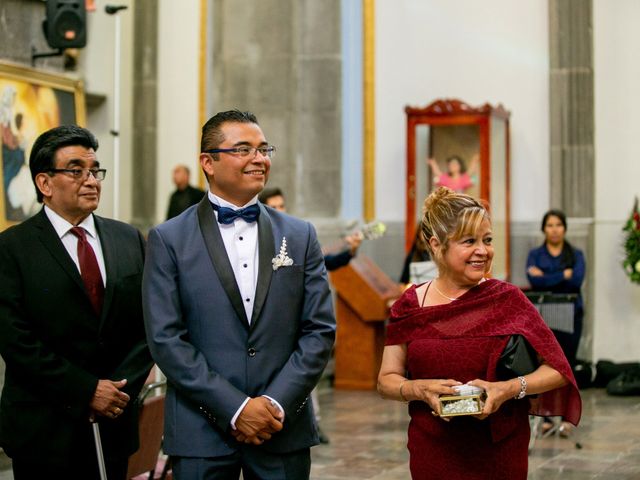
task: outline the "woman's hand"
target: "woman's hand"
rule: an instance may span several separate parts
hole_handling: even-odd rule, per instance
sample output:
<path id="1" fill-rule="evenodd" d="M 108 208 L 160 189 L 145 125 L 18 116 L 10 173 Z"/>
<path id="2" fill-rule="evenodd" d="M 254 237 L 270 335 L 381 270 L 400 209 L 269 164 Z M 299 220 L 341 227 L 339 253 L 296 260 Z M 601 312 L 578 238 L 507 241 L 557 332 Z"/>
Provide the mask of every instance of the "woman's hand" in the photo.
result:
<path id="1" fill-rule="evenodd" d="M 569 268 L 568 268 L 563 271 L 563 276 L 565 280 L 568 280 L 572 278 L 573 274 L 573 269 Z"/>
<path id="2" fill-rule="evenodd" d="M 475 416 L 480 419 L 484 419 L 491 414 L 495 413 L 505 401 L 512 399 L 519 393 L 520 386 L 518 379 L 512 379 L 507 381 L 489 382 L 477 379 L 467 383 L 470 385 L 480 387 L 484 389 L 486 393 L 485 403 L 482 413 Z"/>
<path id="3" fill-rule="evenodd" d="M 471 176 L 476 175 L 477 173 L 478 168 L 480 160 L 480 155 L 481 154 L 478 153 L 474 154 L 469 164 L 467 171 L 468 175 Z"/>
<path id="4" fill-rule="evenodd" d="M 423 401 L 429 405 L 436 413 L 440 414 L 440 408 L 439 395 L 455 395 L 455 390 L 451 387 L 463 384 L 461 382 L 451 379 L 430 379 L 428 380 L 414 380 L 406 381 L 403 386 L 403 393 L 406 400 L 418 400 Z"/>
<path id="5" fill-rule="evenodd" d="M 544 276 L 544 272 L 542 270 L 535 266 L 530 266 L 527 270 L 528 274 L 534 277 L 539 277 Z"/>
<path id="6" fill-rule="evenodd" d="M 435 177 L 439 177 L 442 175 L 442 171 L 441 171 L 437 162 L 434 158 L 427 158 L 426 161 L 433 174 Z"/>

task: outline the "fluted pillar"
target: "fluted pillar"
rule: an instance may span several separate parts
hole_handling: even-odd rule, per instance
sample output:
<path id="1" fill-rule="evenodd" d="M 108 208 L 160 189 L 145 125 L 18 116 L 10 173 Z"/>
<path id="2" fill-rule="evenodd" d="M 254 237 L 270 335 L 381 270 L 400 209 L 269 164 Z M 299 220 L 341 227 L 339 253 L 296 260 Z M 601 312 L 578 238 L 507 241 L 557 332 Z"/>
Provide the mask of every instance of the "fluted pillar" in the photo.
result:
<path id="1" fill-rule="evenodd" d="M 133 110 L 133 128 L 135 133 L 132 137 L 132 177 L 134 181 L 132 191 L 132 223 L 144 232 L 154 223 L 156 208 L 155 202 L 156 194 L 157 108 L 157 97 L 158 81 L 157 77 L 158 43 L 158 7 L 156 2 L 136 1 L 134 5 L 135 10 L 134 65 L 133 96 L 135 103 Z"/>
<path id="2" fill-rule="evenodd" d="M 594 117 L 592 0 L 549 0 L 550 76 L 550 206 L 563 209 L 568 217 L 592 217 L 594 213 Z"/>
<path id="3" fill-rule="evenodd" d="M 594 238 L 593 219 L 595 211 L 594 94 L 592 0 L 549 0 L 550 78 L 550 206 L 564 211 L 569 219 L 568 237 L 572 244 L 584 251 L 587 265 L 587 274 L 582 290 L 585 300 L 586 314 L 578 358 L 592 359 L 594 323 L 593 308 L 594 293 L 593 288 Z"/>

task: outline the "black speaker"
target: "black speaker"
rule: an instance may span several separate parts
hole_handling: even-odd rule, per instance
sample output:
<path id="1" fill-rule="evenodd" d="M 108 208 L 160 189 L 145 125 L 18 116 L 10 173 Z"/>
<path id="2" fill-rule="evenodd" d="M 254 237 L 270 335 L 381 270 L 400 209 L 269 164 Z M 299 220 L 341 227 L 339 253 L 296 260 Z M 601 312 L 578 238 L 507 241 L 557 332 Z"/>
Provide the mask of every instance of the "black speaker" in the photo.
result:
<path id="1" fill-rule="evenodd" d="M 86 29 L 86 9 L 85 0 L 46 0 L 46 18 L 43 23 L 43 27 L 46 40 L 50 47 L 63 49 L 70 48 L 81 48 L 85 46 L 87 34 Z"/>

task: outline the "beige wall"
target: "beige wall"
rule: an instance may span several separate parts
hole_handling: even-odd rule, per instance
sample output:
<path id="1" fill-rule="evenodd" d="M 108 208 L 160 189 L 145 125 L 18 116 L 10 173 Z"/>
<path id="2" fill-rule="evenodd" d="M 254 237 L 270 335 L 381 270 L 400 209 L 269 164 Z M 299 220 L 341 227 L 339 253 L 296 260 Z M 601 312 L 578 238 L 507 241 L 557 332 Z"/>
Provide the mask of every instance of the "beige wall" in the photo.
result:
<path id="1" fill-rule="evenodd" d="M 184 0 L 177 2 L 173 0 L 158 0 L 159 15 L 158 38 L 158 128 L 156 169 L 156 222 L 161 222 L 165 220 L 169 197 L 174 188 L 171 178 L 173 167 L 178 164 L 187 164 L 191 170 L 191 184 L 197 184 L 199 167 L 198 159 L 200 126 L 198 117 L 199 99 L 198 81 L 199 69 L 200 13 L 200 0 Z"/>
<path id="2" fill-rule="evenodd" d="M 495 0 L 479 2 L 474 0 L 458 0 L 454 2 L 442 0 L 382 0 L 376 2 L 376 77 L 376 201 L 377 217 L 384 220 L 404 220 L 404 202 L 406 117 L 404 111 L 405 105 L 424 106 L 438 98 L 458 98 L 474 106 L 501 103 L 511 112 L 511 154 L 512 162 L 511 185 L 511 219 L 517 221 L 537 221 L 548 207 L 549 187 L 548 153 L 549 149 L 549 68 L 547 3 L 539 0 Z"/>
<path id="3" fill-rule="evenodd" d="M 594 357 L 612 359 L 616 361 L 638 360 L 640 355 L 640 285 L 632 284 L 622 270 L 623 249 L 622 245 L 624 237 L 622 228 L 630 213 L 635 195 L 640 197 L 640 146 L 638 139 L 640 120 L 637 113 L 640 109 L 640 64 L 637 59 L 640 51 L 640 32 L 637 27 L 637 20 L 640 16 L 640 3 L 635 0 L 619 0 L 615 2 L 594 0 L 595 129 L 596 133 L 595 217 L 594 312 Z"/>
<path id="4" fill-rule="evenodd" d="M 132 130 L 132 99 L 131 95 L 133 74 L 133 0 L 124 0 L 117 4 L 129 6 L 116 14 L 120 20 L 120 138 L 120 173 L 117 179 L 114 167 L 114 142 L 110 131 L 114 125 L 114 106 L 115 84 L 114 74 L 115 58 L 115 16 L 106 14 L 102 2 L 96 2 L 99 7 L 96 11 L 87 14 L 88 38 L 86 47 L 80 51 L 79 71 L 84 78 L 87 93 L 103 96 L 103 102 L 87 109 L 87 126 L 98 138 L 100 145 L 98 156 L 101 163 L 108 170 L 106 179 L 103 184 L 101 203 L 98 214 L 128 222 L 131 220 L 131 192 L 135 182 L 132 176 L 132 139 L 135 134 Z M 114 210 L 114 191 L 117 184 L 119 192 L 118 211 L 116 216 Z"/>

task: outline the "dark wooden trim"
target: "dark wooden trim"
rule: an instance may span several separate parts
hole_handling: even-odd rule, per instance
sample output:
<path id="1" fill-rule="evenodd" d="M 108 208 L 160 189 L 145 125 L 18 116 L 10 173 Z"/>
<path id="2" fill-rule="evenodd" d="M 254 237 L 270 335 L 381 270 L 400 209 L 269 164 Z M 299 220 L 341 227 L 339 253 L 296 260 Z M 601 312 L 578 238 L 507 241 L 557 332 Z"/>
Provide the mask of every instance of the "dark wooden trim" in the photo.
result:
<path id="1" fill-rule="evenodd" d="M 447 117 L 473 115 L 492 115 L 504 119 L 509 119 L 510 113 L 500 104 L 495 107 L 487 103 L 478 107 L 473 107 L 463 101 L 456 99 L 439 99 L 424 107 L 405 106 L 405 113 L 412 116 Z"/>

